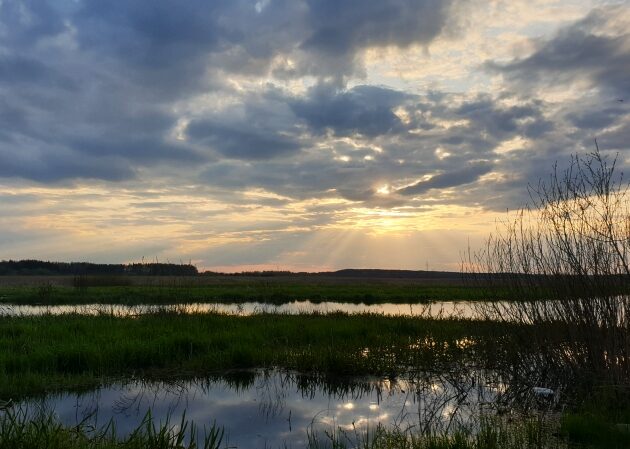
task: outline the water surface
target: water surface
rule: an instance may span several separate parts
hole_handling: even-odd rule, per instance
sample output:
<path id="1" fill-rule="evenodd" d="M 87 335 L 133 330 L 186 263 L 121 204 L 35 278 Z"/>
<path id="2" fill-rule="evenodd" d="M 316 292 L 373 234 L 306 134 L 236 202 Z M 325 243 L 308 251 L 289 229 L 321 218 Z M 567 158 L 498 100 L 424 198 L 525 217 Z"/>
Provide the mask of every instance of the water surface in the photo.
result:
<path id="1" fill-rule="evenodd" d="M 87 315 L 110 314 L 117 316 L 131 316 L 164 311 L 176 311 L 182 313 L 220 313 L 246 316 L 259 313 L 294 314 L 307 313 L 317 313 L 326 314 L 340 312 L 351 314 L 366 313 L 372 313 L 390 316 L 408 316 L 444 318 L 456 317 L 467 318 L 474 318 L 479 316 L 475 306 L 480 303 L 446 301 L 423 304 L 396 304 L 392 303 L 374 304 L 361 304 L 337 302 L 313 302 L 307 301 L 294 301 L 279 305 L 255 302 L 236 303 L 198 303 L 163 305 L 137 305 L 131 306 L 115 304 L 61 305 L 50 306 L 46 305 L 28 305 L 6 304 L 0 305 L 0 316 L 25 316 L 49 314 L 56 315 L 75 313 Z"/>
<path id="2" fill-rule="evenodd" d="M 139 425 L 149 409 L 157 422 L 164 422 L 170 417 L 171 424 L 178 424 L 183 414 L 202 429 L 215 423 L 225 429 L 226 441 L 231 447 L 248 448 L 306 447 L 310 435 L 326 441 L 326 432 L 345 432 L 350 439 L 355 438 L 355 431 L 373 430 L 379 424 L 417 431 L 447 431 L 464 427 L 474 430 L 481 413 L 492 413 L 494 405 L 507 390 L 495 374 L 479 371 L 456 375 L 427 375 L 405 380 L 366 378 L 338 379 L 326 381 L 299 374 L 276 371 L 255 371 L 229 374 L 217 379 L 202 379 L 172 382 L 150 382 L 136 381 L 112 384 L 90 392 L 58 394 L 21 404 L 32 412 L 39 410 L 52 410 L 64 424 L 73 425 L 83 421 L 101 426 L 113 420 L 120 435 L 126 434 Z"/>

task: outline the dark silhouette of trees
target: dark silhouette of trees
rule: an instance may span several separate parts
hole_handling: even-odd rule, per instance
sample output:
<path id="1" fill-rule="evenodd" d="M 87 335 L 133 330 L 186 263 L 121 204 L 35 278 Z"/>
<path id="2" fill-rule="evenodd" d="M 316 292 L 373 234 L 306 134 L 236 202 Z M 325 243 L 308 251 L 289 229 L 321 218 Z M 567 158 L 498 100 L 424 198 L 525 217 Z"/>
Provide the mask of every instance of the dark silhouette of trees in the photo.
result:
<path id="1" fill-rule="evenodd" d="M 72 275 L 76 276 L 87 275 L 141 275 L 156 276 L 161 275 L 190 276 L 198 274 L 197 268 L 190 264 L 152 263 L 114 264 L 98 264 L 83 262 L 53 262 L 34 260 L 22 260 L 16 261 L 10 260 L 8 261 L 0 261 L 0 275 Z"/>

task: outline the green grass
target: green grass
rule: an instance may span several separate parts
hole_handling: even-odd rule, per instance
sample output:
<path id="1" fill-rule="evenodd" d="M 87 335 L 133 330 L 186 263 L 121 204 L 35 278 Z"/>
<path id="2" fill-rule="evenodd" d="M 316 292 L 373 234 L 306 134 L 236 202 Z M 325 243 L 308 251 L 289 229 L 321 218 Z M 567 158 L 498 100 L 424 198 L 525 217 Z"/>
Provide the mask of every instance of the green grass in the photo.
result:
<path id="1" fill-rule="evenodd" d="M 213 425 L 199 434 L 197 427 L 183 416 L 180 422 L 174 424 L 168 421 L 156 424 L 149 412 L 141 424 L 127 436 L 118 436 L 113 422 L 101 428 L 96 428 L 84 422 L 72 427 L 63 426 L 52 414 L 43 412 L 34 417 L 29 416 L 23 409 L 6 411 L 0 418 L 0 449 L 218 449 L 222 447 L 223 429 Z"/>
<path id="2" fill-rule="evenodd" d="M 567 414 L 558 422 L 542 419 L 535 415 L 525 416 L 512 420 L 490 417 L 482 419 L 478 431 L 455 429 L 448 433 L 434 433 L 422 434 L 413 428 L 404 430 L 400 428 L 380 425 L 372 429 L 351 431 L 340 429 L 315 433 L 309 430 L 307 449 L 487 449 L 622 449 L 630 447 L 630 433 L 601 421 L 601 417 L 575 414 Z M 228 447 L 224 439 L 224 429 L 214 423 L 200 430 L 192 421 L 187 420 L 185 415 L 175 424 L 169 419 L 164 422 L 156 423 L 149 412 L 138 427 L 126 435 L 118 435 L 113 421 L 98 429 L 84 421 L 75 426 L 64 426 L 51 413 L 42 412 L 30 417 L 23 408 L 6 410 L 0 417 L 0 449 L 216 449 Z"/>
<path id="3" fill-rule="evenodd" d="M 625 386 L 618 386 L 606 385 L 592 390 L 588 398 L 562 417 L 561 432 L 573 443 L 595 448 L 608 449 L 615 449 L 630 448 L 630 390 Z"/>
<path id="4" fill-rule="evenodd" d="M 489 295 L 489 288 L 453 286 L 430 286 L 360 283 L 354 284 L 316 284 L 273 282 L 258 281 L 194 286 L 103 286 L 75 287 L 46 285 L 26 287 L 0 287 L 0 303 L 27 304 L 91 304 L 95 303 L 132 305 L 141 304 L 172 304 L 196 302 L 229 302 L 233 303 L 252 302 L 262 302 L 274 304 L 280 304 L 296 300 L 309 300 L 313 302 L 323 302 L 327 301 L 374 304 L 379 303 L 425 303 L 433 301 L 464 301 L 487 300 Z M 492 291 L 492 299 L 507 299 L 507 295 L 501 290 L 497 288 Z"/>
<path id="5" fill-rule="evenodd" d="M 383 316 L 374 314 L 290 315 L 263 314 L 246 317 L 210 314 L 155 313 L 136 317 L 92 316 L 74 315 L 0 318 L 0 400 L 56 390 L 94 386 L 110 378 L 135 376 L 150 377 L 173 377 L 202 376 L 230 369 L 277 367 L 331 375 L 396 375 L 413 369 L 430 370 L 462 363 L 473 358 L 477 364 L 487 355 L 492 358 L 509 349 L 505 339 L 509 332 L 507 326 L 494 323 L 462 320 L 438 320 Z M 459 344 L 464 339 L 475 342 L 472 347 Z"/>
<path id="6" fill-rule="evenodd" d="M 200 432 L 193 422 L 186 420 L 184 415 L 176 426 L 169 421 L 156 424 L 149 413 L 138 427 L 127 436 L 117 436 L 113 422 L 98 429 L 84 422 L 72 427 L 64 426 L 50 413 L 42 412 L 32 418 L 22 409 L 7 411 L 0 419 L 0 449 L 212 449 L 227 448 L 227 444 L 223 441 L 224 431 L 214 424 Z M 414 430 L 403 431 L 397 428 L 387 428 L 380 425 L 373 430 L 348 432 L 343 430 L 316 434 L 308 431 L 308 443 L 306 449 L 341 448 L 374 449 L 556 449 L 574 447 L 553 436 L 548 428 L 542 422 L 529 419 L 508 423 L 497 420 L 488 420 L 482 423 L 481 429 L 476 433 L 456 430 L 447 434 L 421 434 Z"/>
<path id="7" fill-rule="evenodd" d="M 349 431 L 341 429 L 315 432 L 307 428 L 308 442 L 306 449 L 475 449 L 625 449 L 630 447 L 630 432 L 607 422 L 600 416 L 585 414 L 567 413 L 559 419 L 549 416 L 533 414 L 509 419 L 492 416 L 482 418 L 478 431 L 456 428 L 447 433 L 420 433 L 414 428 L 404 429 L 379 425 L 374 428 Z M 168 417 L 165 422 L 156 423 L 149 411 L 137 428 L 126 435 L 118 435 L 113 421 L 103 427 L 95 427 L 86 420 L 74 426 L 63 426 L 52 413 L 42 411 L 31 417 L 24 408 L 5 410 L 0 416 L 0 449 L 216 449 L 228 447 L 224 439 L 224 429 L 213 423 L 201 430 L 183 415 L 179 421 L 174 423 Z"/>
<path id="8" fill-rule="evenodd" d="M 374 429 L 349 432 L 341 429 L 321 435 L 309 434 L 309 449 L 319 449 L 323 448 L 346 449 L 354 448 L 361 449 L 568 449 L 574 447 L 564 438 L 557 434 L 557 429 L 546 422 L 530 416 L 508 422 L 497 418 L 488 418 L 481 420 L 479 431 L 475 431 L 455 429 L 448 433 L 434 433 L 422 434 L 413 429 L 403 430 L 397 427 L 391 428 L 379 425 Z"/>
<path id="9" fill-rule="evenodd" d="M 609 449 L 625 449 L 630 448 L 630 425 L 626 422 L 617 422 L 611 421 L 600 415 L 596 415 L 588 413 L 569 413 L 562 417 L 562 425 L 561 430 L 570 442 L 575 444 L 594 448 Z M 620 409 L 624 405 L 619 405 Z"/>

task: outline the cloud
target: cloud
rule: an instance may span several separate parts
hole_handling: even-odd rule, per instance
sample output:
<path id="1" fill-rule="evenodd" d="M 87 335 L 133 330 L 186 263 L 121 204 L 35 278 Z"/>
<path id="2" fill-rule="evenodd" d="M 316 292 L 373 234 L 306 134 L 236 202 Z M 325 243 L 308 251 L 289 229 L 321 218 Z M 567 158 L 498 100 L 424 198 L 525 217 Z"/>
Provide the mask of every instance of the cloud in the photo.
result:
<path id="1" fill-rule="evenodd" d="M 503 74 L 511 81 L 527 85 L 537 84 L 558 86 L 565 85 L 578 81 L 583 81 L 598 89 L 605 91 L 610 95 L 626 97 L 630 94 L 630 79 L 627 75 L 630 71 L 630 35 L 627 31 L 627 26 L 630 22 L 626 6 L 618 5 L 594 10 L 584 18 L 561 29 L 553 38 L 538 41 L 535 49 L 530 56 L 501 64 L 493 62 L 486 64 L 490 69 Z M 625 23 L 626 26 L 619 29 L 618 22 Z"/>
<path id="2" fill-rule="evenodd" d="M 432 189 L 450 188 L 471 183 L 479 179 L 479 177 L 491 171 L 493 166 L 487 162 L 473 163 L 466 167 L 461 169 L 442 173 L 431 176 L 427 181 L 420 181 L 410 186 L 397 190 L 397 193 L 404 195 L 420 195 Z"/>
<path id="3" fill-rule="evenodd" d="M 300 149 L 300 143 L 293 138 L 277 134 L 267 133 L 262 130 L 251 130 L 244 124 L 234 127 L 209 121 L 197 121 L 187 128 L 189 136 L 201 143 L 211 147 L 227 158 L 246 159 L 266 159 L 294 152 Z"/>
<path id="4" fill-rule="evenodd" d="M 339 89 L 326 85 L 316 85 L 302 96 L 273 90 L 253 96 L 242 96 L 242 104 L 212 112 L 209 117 L 192 121 L 186 133 L 190 141 L 197 145 L 210 147 L 221 155 L 203 169 L 201 178 L 205 184 L 219 188 L 239 190 L 259 188 L 293 199 L 320 199 L 338 197 L 370 207 L 399 207 L 414 201 L 428 190 L 444 204 L 477 204 L 483 195 L 491 194 L 493 183 L 504 182 L 499 180 L 484 181 L 484 190 L 477 187 L 482 176 L 496 170 L 504 172 L 504 160 L 529 156 L 529 152 L 540 142 L 549 139 L 554 143 L 560 130 L 547 119 L 547 105 L 541 101 L 506 96 L 450 94 L 411 95 L 401 91 L 374 86 L 358 86 L 348 89 Z M 440 192 L 459 185 L 467 187 L 456 195 Z M 525 190 L 525 182 L 510 184 L 510 188 Z M 500 154 L 506 148 L 519 150 L 511 155 Z M 543 146 L 541 152 L 548 154 L 558 150 Z M 527 173 L 523 175 L 526 180 L 539 175 Z M 518 167 L 508 168 L 519 173 Z M 424 177 L 430 181 L 417 182 Z M 496 201 L 487 205 L 494 208 Z"/>
<path id="5" fill-rule="evenodd" d="M 19 153 L 0 149 L 0 177 L 19 177 L 44 183 L 57 182 L 68 179 L 98 179 L 110 181 L 120 181 L 135 178 L 135 171 L 123 158 L 115 157 L 102 157 L 86 158 L 74 152 L 56 148 L 48 151 L 44 150 L 43 154 L 32 157 L 25 156 L 23 150 Z"/>
<path id="6" fill-rule="evenodd" d="M 57 35 L 65 29 L 63 18 L 55 8 L 46 0 L 3 0 L 0 4 L 0 27 L 2 34 L 2 39 L 5 45 L 20 46 L 33 44 L 44 38 Z"/>
<path id="7" fill-rule="evenodd" d="M 106 209 L 107 193 L 97 199 L 72 196 L 66 191 L 47 197 L 58 209 L 43 211 L 34 226 L 49 226 L 51 218 L 76 207 L 78 212 L 65 224 L 72 230 L 82 216 L 86 221 L 77 233 L 86 236 L 88 228 L 119 227 L 110 235 L 121 238 L 118 248 L 129 248 L 132 233 L 135 243 L 171 232 L 173 249 L 191 245 L 200 256 L 210 246 L 233 242 L 243 248 L 239 263 L 248 258 L 251 242 L 277 238 L 273 246 L 260 245 L 260 264 L 269 259 L 268 253 L 301 240 L 313 229 L 352 227 L 366 232 L 405 217 L 396 229 L 415 226 L 428 214 L 452 209 L 501 210 L 526 203 L 526 188 L 570 153 L 592 150 L 594 136 L 605 151 L 621 151 L 619 166 L 625 164 L 630 126 L 628 103 L 628 14 L 624 8 L 600 7 L 585 15 L 587 6 L 578 4 L 569 11 L 559 2 L 544 7 L 580 19 L 572 23 L 538 19 L 538 6 L 516 7 L 483 2 L 412 0 L 232 0 L 171 2 L 166 0 L 0 0 L 0 181 L 4 190 L 37 184 L 34 191 L 74 186 L 120 189 Z M 457 21 L 471 8 L 477 8 L 469 27 L 461 27 Z M 217 264 L 224 258 L 224 250 L 215 251 Z M 513 20 L 508 27 L 500 19 L 509 16 Z M 43 210 L 39 203 L 26 211 Z M 284 237 L 296 228 L 296 238 Z"/>
<path id="8" fill-rule="evenodd" d="M 518 133 L 530 137 L 538 137 L 550 130 L 552 126 L 551 122 L 545 119 L 541 111 L 541 105 L 535 102 L 529 102 L 524 104 L 508 106 L 502 106 L 494 99 L 486 97 L 482 98 L 477 101 L 469 102 L 456 109 L 455 112 L 458 116 L 467 118 L 474 122 L 475 126 L 484 130 L 497 138 L 510 134 Z"/>
<path id="9" fill-rule="evenodd" d="M 406 97 L 400 92 L 372 86 L 360 86 L 346 91 L 342 86 L 350 75 L 361 72 L 364 48 L 431 43 L 445 28 L 454 2 L 433 2 L 422 0 L 397 0 L 337 3 L 324 0 L 314 1 L 192 0 L 178 6 L 167 0 L 60 1 L 32 0 L 25 1 L 7 0 L 0 3 L 0 87 L 5 121 L 0 125 L 0 146 L 4 155 L 26 151 L 34 168 L 15 160 L 10 176 L 47 180 L 98 177 L 108 180 L 126 179 L 143 168 L 155 166 L 196 166 L 215 157 L 255 160 L 294 155 L 312 145 L 312 139 L 299 128 L 303 122 L 314 136 L 330 129 L 339 135 L 358 133 L 372 137 L 400 130 L 400 121 L 391 109 Z M 300 78 L 313 75 L 320 80 L 306 97 L 287 95 L 270 110 L 255 109 L 255 97 L 226 81 L 231 74 L 249 84 L 263 77 Z M 222 101 L 243 101 L 244 117 L 224 111 L 218 116 L 196 110 L 200 98 L 209 93 Z M 181 123 L 189 123 L 185 128 L 189 141 L 175 139 Z M 103 164 L 111 160 L 111 172 Z M 264 115 L 269 111 L 274 123 Z"/>
<path id="10" fill-rule="evenodd" d="M 573 111 L 567 114 L 567 119 L 575 126 L 582 129 L 598 129 L 605 128 L 613 124 L 621 117 L 627 113 L 625 108 L 621 107 L 605 107 L 603 108 L 595 106 L 594 107 L 584 110 Z"/>
<path id="11" fill-rule="evenodd" d="M 33 86 L 47 86 L 53 88 L 63 88 L 72 89 L 73 83 L 70 78 L 62 75 L 36 59 L 24 57 L 20 55 L 0 55 L 0 83 L 8 85 Z"/>
<path id="12" fill-rule="evenodd" d="M 402 123 L 392 110 L 403 102 L 409 96 L 402 92 L 375 86 L 357 86 L 351 89 L 339 91 L 327 85 L 317 85 L 310 90 L 306 98 L 298 98 L 291 102 L 291 108 L 298 117 L 304 119 L 314 132 L 323 132 L 331 129 L 336 135 L 347 135 L 355 133 L 373 137 L 401 128 Z"/>
<path id="13" fill-rule="evenodd" d="M 393 45 L 402 47 L 417 43 L 427 43 L 439 35 L 447 19 L 450 1 L 440 2 L 421 0 L 373 1 L 353 0 L 340 3 L 334 0 L 307 0 L 311 22 L 313 29 L 311 36 L 303 43 L 303 47 L 317 49 L 324 52 L 335 54 L 350 54 L 358 48 Z"/>

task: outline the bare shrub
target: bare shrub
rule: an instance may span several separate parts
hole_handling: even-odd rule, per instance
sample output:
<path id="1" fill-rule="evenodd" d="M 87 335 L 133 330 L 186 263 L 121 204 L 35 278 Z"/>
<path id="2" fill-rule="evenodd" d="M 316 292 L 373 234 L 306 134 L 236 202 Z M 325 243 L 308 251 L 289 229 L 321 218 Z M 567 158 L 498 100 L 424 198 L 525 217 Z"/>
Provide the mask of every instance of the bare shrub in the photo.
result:
<path id="1" fill-rule="evenodd" d="M 572 155 L 568 168 L 561 171 L 555 166 L 550 176 L 529 187 L 531 204 L 519 210 L 497 227 L 497 232 L 488 238 L 482 250 L 469 255 L 464 268 L 478 282 L 508 290 L 511 301 L 486 304 L 480 310 L 486 318 L 501 321 L 514 321 L 527 324 L 523 343 L 532 348 L 547 369 L 590 382 L 624 384 L 630 383 L 630 337 L 630 210 L 628 198 L 628 186 L 616 169 L 617 158 L 610 159 L 601 154 L 596 144 L 596 151 L 583 157 Z"/>

